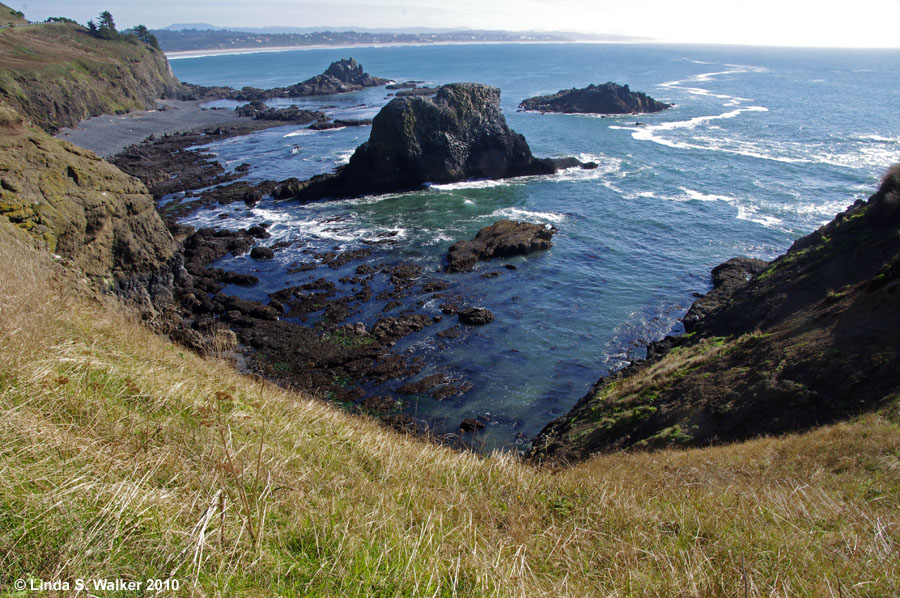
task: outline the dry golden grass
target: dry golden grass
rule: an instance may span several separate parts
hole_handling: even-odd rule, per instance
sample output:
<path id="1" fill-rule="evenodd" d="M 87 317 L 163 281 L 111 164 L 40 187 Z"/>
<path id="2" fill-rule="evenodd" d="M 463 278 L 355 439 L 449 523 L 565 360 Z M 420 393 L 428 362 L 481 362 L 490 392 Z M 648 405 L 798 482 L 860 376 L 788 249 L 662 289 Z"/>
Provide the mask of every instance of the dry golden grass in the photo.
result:
<path id="1" fill-rule="evenodd" d="M 461 596 L 900 596 L 900 430 L 890 417 L 875 415 L 806 434 L 700 450 L 607 455 L 567 470 L 537 470 L 504 453 L 485 458 L 452 451 L 385 430 L 375 423 L 236 373 L 225 361 L 204 360 L 152 334 L 48 258 L 0 234 L 0 593 L 16 578 L 175 578 L 182 583 L 176 595 Z"/>

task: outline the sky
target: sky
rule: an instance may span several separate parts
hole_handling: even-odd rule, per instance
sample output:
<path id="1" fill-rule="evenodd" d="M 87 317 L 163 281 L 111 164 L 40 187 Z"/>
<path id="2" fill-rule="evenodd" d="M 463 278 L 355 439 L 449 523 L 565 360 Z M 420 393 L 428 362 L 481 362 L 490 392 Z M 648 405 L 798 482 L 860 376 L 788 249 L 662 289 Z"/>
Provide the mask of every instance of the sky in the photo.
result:
<path id="1" fill-rule="evenodd" d="M 900 0 L 627 0 L 409 0 L 390 2 L 383 0 L 261 0 L 254 2 L 230 0 L 87 0 L 3 0 L 8 6 L 23 11 L 30 20 L 43 20 L 50 16 L 65 16 L 84 23 L 106 9 L 112 13 L 120 30 L 140 23 L 155 29 L 175 23 L 205 23 L 226 27 L 298 26 L 349 29 L 355 27 L 384 28 L 418 27 L 556 31 L 571 31 L 644 37 L 675 42 L 746 44 L 756 45 L 900 48 L 897 25 L 900 21 Z"/>

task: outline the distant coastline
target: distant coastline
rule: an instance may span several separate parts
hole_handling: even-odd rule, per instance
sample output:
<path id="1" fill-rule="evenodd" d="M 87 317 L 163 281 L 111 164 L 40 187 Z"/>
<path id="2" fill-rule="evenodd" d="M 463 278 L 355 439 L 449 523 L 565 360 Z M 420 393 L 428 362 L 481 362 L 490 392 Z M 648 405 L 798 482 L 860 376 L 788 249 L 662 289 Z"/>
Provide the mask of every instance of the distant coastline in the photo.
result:
<path id="1" fill-rule="evenodd" d="M 329 45 L 323 44 L 292 46 L 277 46 L 254 48 L 239 48 L 175 51 L 165 52 L 166 59 L 171 60 L 208 57 L 224 55 L 233 55 L 304 50 L 374 48 L 391 47 L 424 46 L 473 45 L 494 45 L 509 44 L 524 45 L 547 44 L 559 45 L 572 44 L 643 44 L 662 43 L 657 40 L 594 40 L 590 41 L 576 40 L 554 41 L 521 41 L 506 40 L 502 41 L 452 41 L 430 42 L 406 42 L 375 44 L 351 44 Z"/>

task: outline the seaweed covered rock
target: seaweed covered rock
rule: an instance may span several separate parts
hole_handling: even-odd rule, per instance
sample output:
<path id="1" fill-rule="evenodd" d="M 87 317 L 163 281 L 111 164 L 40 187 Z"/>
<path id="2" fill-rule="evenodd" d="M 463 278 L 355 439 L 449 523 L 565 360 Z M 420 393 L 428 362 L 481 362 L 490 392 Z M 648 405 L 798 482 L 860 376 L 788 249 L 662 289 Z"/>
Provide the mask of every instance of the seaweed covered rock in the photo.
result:
<path id="1" fill-rule="evenodd" d="M 142 182 L 123 173 L 91 152 L 54 138 L 29 125 L 28 121 L 11 108 L 0 105 L 0 226 L 7 225 L 26 232 L 36 243 L 69 260 L 86 275 L 128 295 L 141 294 L 157 286 L 161 292 L 171 284 L 171 267 L 177 251 L 176 243 L 154 208 L 153 199 Z"/>
<path id="2" fill-rule="evenodd" d="M 600 85 L 592 84 L 585 88 L 577 89 L 561 90 L 555 94 L 529 98 L 520 102 L 520 109 L 545 112 L 612 114 L 652 113 L 662 111 L 672 106 L 656 100 L 641 92 L 632 92 L 627 85 L 619 85 L 610 81 Z"/>
<path id="3" fill-rule="evenodd" d="M 357 196 L 366 194 L 405 191 L 420 188 L 426 183 L 444 183 L 476 179 L 490 179 L 554 173 L 559 169 L 584 165 L 574 158 L 556 159 L 539 159 L 534 157 L 524 137 L 509 128 L 500 108 L 500 92 L 497 88 L 471 83 L 459 83 L 442 86 L 434 97 L 406 97 L 393 99 L 374 118 L 369 140 L 357 148 L 348 164 L 334 174 L 317 177 L 295 189 L 295 196 L 305 200 Z"/>
<path id="4" fill-rule="evenodd" d="M 458 241 L 449 248 L 447 271 L 451 272 L 470 271 L 479 260 L 489 260 L 495 257 L 508 257 L 522 255 L 552 247 L 552 236 L 558 231 L 554 226 L 507 220 L 499 220 L 479 231 L 474 239 Z"/>

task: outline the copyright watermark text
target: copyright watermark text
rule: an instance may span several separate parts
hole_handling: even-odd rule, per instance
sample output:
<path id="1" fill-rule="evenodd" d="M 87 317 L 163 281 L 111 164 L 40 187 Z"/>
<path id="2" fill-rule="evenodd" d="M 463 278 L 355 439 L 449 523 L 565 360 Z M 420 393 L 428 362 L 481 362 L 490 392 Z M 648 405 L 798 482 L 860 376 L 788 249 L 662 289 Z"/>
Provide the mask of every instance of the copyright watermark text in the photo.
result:
<path id="1" fill-rule="evenodd" d="M 28 579 L 17 579 L 12 585 L 17 592 L 36 592 L 59 591 L 65 592 L 100 591 L 158 592 L 178 591 L 182 583 L 177 579 L 164 579 L 148 578 L 144 580 L 129 580 L 118 578 L 78 578 L 70 580 L 44 580 L 32 578 Z"/>

